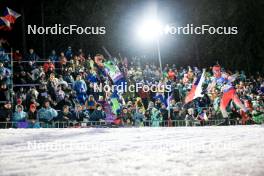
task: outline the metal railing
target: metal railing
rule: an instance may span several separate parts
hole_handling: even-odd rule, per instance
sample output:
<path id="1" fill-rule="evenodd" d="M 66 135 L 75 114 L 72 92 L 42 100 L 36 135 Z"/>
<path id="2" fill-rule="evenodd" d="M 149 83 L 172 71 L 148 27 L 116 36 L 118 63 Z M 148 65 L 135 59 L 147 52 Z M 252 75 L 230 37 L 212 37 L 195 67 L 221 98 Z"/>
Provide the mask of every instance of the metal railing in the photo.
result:
<path id="1" fill-rule="evenodd" d="M 92 127 L 96 128 L 113 127 L 111 128 L 122 127 L 175 127 L 196 126 L 215 126 L 223 122 L 225 120 L 221 119 L 217 120 L 212 120 L 203 121 L 195 120 L 177 120 L 155 121 L 148 120 L 144 121 L 139 125 L 135 126 L 135 124 L 114 124 L 113 122 L 101 121 L 78 121 L 80 122 L 74 121 L 54 121 L 48 122 L 38 121 L 34 123 L 29 122 L 31 121 L 19 122 L 0 122 L 0 128 L 4 129 L 9 128 L 88 128 Z M 242 125 L 241 120 L 231 119 L 229 121 L 229 125 Z"/>

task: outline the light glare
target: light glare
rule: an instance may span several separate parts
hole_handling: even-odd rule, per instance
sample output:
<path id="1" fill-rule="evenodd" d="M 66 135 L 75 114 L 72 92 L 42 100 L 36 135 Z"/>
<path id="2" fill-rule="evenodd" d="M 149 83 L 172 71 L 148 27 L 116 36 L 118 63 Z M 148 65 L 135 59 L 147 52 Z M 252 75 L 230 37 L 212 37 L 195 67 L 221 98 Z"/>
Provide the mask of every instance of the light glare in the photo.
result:
<path id="1" fill-rule="evenodd" d="M 146 41 L 149 41 L 158 39 L 159 37 L 162 33 L 162 26 L 158 20 L 147 20 L 145 21 L 141 24 L 139 26 L 137 31 L 138 35 L 139 38 Z"/>

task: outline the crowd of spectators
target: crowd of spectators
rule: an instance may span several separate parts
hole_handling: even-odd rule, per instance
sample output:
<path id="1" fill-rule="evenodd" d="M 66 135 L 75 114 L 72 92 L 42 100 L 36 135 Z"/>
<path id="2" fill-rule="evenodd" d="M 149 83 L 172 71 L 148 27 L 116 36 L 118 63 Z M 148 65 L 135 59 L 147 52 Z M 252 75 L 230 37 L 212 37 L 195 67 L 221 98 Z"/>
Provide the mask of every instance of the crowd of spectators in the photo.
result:
<path id="1" fill-rule="evenodd" d="M 58 122 L 71 123 L 71 126 L 80 126 L 92 122 L 105 122 L 117 126 L 175 126 L 178 119 L 184 121 L 184 125 L 192 126 L 196 124 L 193 122 L 199 122 L 198 125 L 206 125 L 210 120 L 221 119 L 221 114 L 219 106 L 221 95 L 220 90 L 216 89 L 205 93 L 204 97 L 196 99 L 190 103 L 184 105 L 184 99 L 186 95 L 191 88 L 193 82 L 201 73 L 202 68 L 194 67 L 177 67 L 176 64 L 171 65 L 167 64 L 162 68 L 162 72 L 154 63 L 146 63 L 142 58 L 134 57 L 129 59 L 125 58 L 111 58 L 112 62 L 117 65 L 119 69 L 122 73 L 128 85 L 135 84 L 139 82 L 146 84 L 167 85 L 171 85 L 172 89 L 170 93 L 162 92 L 145 92 L 141 90 L 138 92 L 126 92 L 119 94 L 118 101 L 121 107 L 113 113 L 111 101 L 111 93 L 107 92 L 95 92 L 93 85 L 101 83 L 106 84 L 113 84 L 110 78 L 99 65 L 95 61 L 96 57 L 103 61 L 109 60 L 98 54 L 93 58 L 85 54 L 82 49 L 75 51 L 69 46 L 65 52 L 57 53 L 54 49 L 47 59 L 41 59 L 32 47 L 25 56 L 17 50 L 12 55 L 13 62 L 11 62 L 11 58 L 0 45 L 0 85 L 1 90 L 0 100 L 2 103 L 0 111 L 0 122 L 26 122 L 26 127 L 39 127 L 41 122 L 51 127 Z M 264 81 L 263 74 L 259 73 L 252 75 L 247 75 L 242 71 L 236 71 L 222 70 L 229 73 L 238 75 L 234 85 L 241 100 L 251 112 L 252 115 L 250 119 L 231 102 L 229 111 L 230 117 L 238 123 L 243 124 L 250 122 L 259 123 L 263 123 L 264 119 Z M 209 83 L 212 76 L 210 66 L 206 71 L 206 77 L 204 91 Z M 108 116 L 113 117 L 109 121 Z"/>

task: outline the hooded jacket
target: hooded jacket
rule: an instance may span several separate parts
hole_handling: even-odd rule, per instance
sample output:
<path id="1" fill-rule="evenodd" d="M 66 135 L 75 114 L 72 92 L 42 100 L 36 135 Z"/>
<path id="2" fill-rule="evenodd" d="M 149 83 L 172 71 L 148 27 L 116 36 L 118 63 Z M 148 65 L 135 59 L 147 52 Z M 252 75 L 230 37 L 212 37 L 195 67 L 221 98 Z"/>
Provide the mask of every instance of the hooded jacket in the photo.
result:
<path id="1" fill-rule="evenodd" d="M 155 108 L 154 107 L 151 111 L 151 126 L 154 127 L 159 127 L 160 125 L 161 120 L 162 122 L 162 117 L 160 115 L 160 111 Z"/>
<path id="2" fill-rule="evenodd" d="M 14 122 L 18 122 L 25 121 L 27 117 L 27 113 L 23 111 L 23 106 L 20 107 L 22 108 L 21 112 L 18 112 L 18 106 L 16 106 L 15 111 L 13 115 L 13 120 Z"/>
<path id="3" fill-rule="evenodd" d="M 87 91 L 87 87 L 86 83 L 82 80 L 78 80 L 74 82 L 73 85 L 73 89 L 78 93 L 83 93 Z"/>
<path id="4" fill-rule="evenodd" d="M 41 119 L 45 120 L 49 120 L 48 121 L 52 120 L 56 117 L 58 116 L 58 112 L 54 109 L 50 107 L 46 108 L 42 107 L 38 112 L 38 116 L 41 121 Z"/>

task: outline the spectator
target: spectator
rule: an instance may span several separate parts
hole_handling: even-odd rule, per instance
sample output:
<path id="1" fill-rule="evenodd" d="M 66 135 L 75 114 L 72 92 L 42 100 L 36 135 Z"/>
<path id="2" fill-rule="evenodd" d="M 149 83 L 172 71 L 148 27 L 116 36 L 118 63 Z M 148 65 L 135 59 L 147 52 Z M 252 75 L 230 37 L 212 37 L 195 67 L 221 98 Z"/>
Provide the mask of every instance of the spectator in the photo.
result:
<path id="1" fill-rule="evenodd" d="M 59 68 L 61 72 L 67 67 L 67 59 L 62 51 L 60 54 L 59 60 L 60 66 L 60 68 Z"/>
<path id="2" fill-rule="evenodd" d="M 175 76 L 175 72 L 171 69 L 170 70 L 169 68 L 168 77 L 170 80 L 174 80 L 176 77 Z"/>
<path id="3" fill-rule="evenodd" d="M 51 60 L 49 58 L 45 64 L 44 62 L 43 68 L 45 73 L 48 74 L 49 74 L 55 71 L 55 67 Z"/>
<path id="4" fill-rule="evenodd" d="M 40 127 L 38 121 L 36 106 L 35 104 L 31 104 L 29 110 L 27 114 L 27 119 L 29 127 L 35 128 L 39 128 Z"/>
<path id="5" fill-rule="evenodd" d="M 49 60 L 54 63 L 58 61 L 59 59 L 57 55 L 55 50 L 52 50 L 50 57 L 49 55 Z"/>
<path id="6" fill-rule="evenodd" d="M 5 52 L 4 48 L 2 48 L 2 44 L 0 41 L 0 62 L 6 62 L 10 61 L 9 55 Z"/>
<path id="7" fill-rule="evenodd" d="M 102 107 L 99 103 L 98 105 L 97 103 L 96 108 L 91 114 L 90 117 L 90 121 L 100 122 L 105 120 L 106 116 L 106 114 L 102 111 Z"/>
<path id="8" fill-rule="evenodd" d="M 77 104 L 73 113 L 72 119 L 79 122 L 86 121 L 88 121 L 89 117 L 88 113 L 86 113 L 83 109 L 83 108 L 79 103 L 78 106 Z"/>
<path id="9" fill-rule="evenodd" d="M 10 96 L 8 88 L 6 83 L 0 83 L 0 101 L 6 101 L 11 99 Z"/>
<path id="10" fill-rule="evenodd" d="M 76 80 L 73 84 L 73 88 L 75 91 L 77 95 L 77 97 L 81 104 L 84 104 L 86 97 L 87 86 L 84 80 L 83 81 L 81 75 L 77 75 Z"/>
<path id="11" fill-rule="evenodd" d="M 120 118 L 122 122 L 122 125 L 127 126 L 131 126 L 133 122 L 132 121 L 132 116 L 131 112 L 129 112 L 127 107 L 124 107 L 120 115 Z"/>
<path id="12" fill-rule="evenodd" d="M 90 95 L 85 103 L 85 106 L 89 113 L 90 114 L 94 113 L 93 112 L 96 108 L 96 102 L 93 95 Z"/>
<path id="13" fill-rule="evenodd" d="M 70 112 L 69 107 L 70 106 L 64 105 L 57 118 L 56 118 L 58 121 L 67 122 L 73 119 L 72 113 Z"/>
<path id="14" fill-rule="evenodd" d="M 69 46 L 65 53 L 66 58 L 69 59 L 73 58 L 73 52 L 71 46 Z"/>
<path id="15" fill-rule="evenodd" d="M 162 105 L 160 109 L 161 116 L 163 120 L 162 125 L 163 126 L 169 126 L 169 113 L 167 109 L 165 104 L 163 102 Z"/>
<path id="16" fill-rule="evenodd" d="M 0 128 L 6 128 L 10 127 L 11 124 L 6 124 L 11 121 L 12 113 L 12 106 L 10 101 L 6 101 L 8 102 L 5 102 L 4 106 L 0 109 Z"/>
<path id="17" fill-rule="evenodd" d="M 10 76 L 10 69 L 9 69 L 5 67 L 4 68 L 4 63 L 2 62 L 0 62 L 0 75 L 4 77 L 2 78 L 8 77 L 6 76 Z"/>
<path id="18" fill-rule="evenodd" d="M 14 75 L 13 80 L 14 84 L 38 84 L 34 88 L 28 87 L 19 88 L 19 86 L 14 86 L 14 98 L 22 100 L 13 104 L 16 105 L 22 105 L 27 114 L 31 113 L 31 104 L 45 104 L 46 99 L 50 100 L 48 108 L 42 107 L 36 114 L 42 116 L 42 120 L 46 118 L 52 121 L 56 116 L 53 108 L 62 109 L 66 104 L 70 109 L 75 109 L 72 115 L 74 120 L 82 121 L 87 111 L 91 115 L 96 110 L 97 101 L 104 107 L 102 111 L 110 122 L 117 119 L 125 126 L 138 125 L 142 123 L 141 120 L 142 115 L 146 117 L 145 125 L 159 126 L 162 119 L 165 121 L 172 120 L 175 127 L 177 120 L 185 120 L 191 126 L 189 117 L 198 114 L 198 118 L 219 118 L 219 104 L 221 100 L 219 94 L 221 87 L 217 87 L 210 92 L 206 93 L 204 97 L 198 98 L 183 106 L 183 101 L 186 95 L 192 86 L 193 80 L 201 74 L 201 70 L 198 67 L 176 68 L 176 64 L 172 65 L 166 64 L 162 74 L 157 66 L 153 63 L 145 63 L 143 58 L 133 57 L 130 63 L 122 61 L 123 59 L 113 59 L 113 64 L 118 67 L 112 70 L 110 74 L 105 72 L 104 65 L 104 57 L 100 54 L 96 55 L 94 61 L 92 60 L 90 54 L 87 60 L 83 51 L 79 50 L 75 56 L 72 49 L 68 47 L 68 50 L 60 55 L 60 64 L 51 63 L 56 60 L 56 54 L 54 50 L 43 66 L 34 62 L 39 59 L 34 50 L 30 50 L 30 54 L 21 57 L 30 61 L 26 63 L 18 62 L 14 62 Z M 109 93 L 104 91 L 99 93 L 93 90 L 94 83 L 112 86 L 118 84 L 118 82 L 113 82 L 113 77 L 119 69 L 122 73 L 128 85 L 134 85 L 140 83 L 147 85 L 172 85 L 172 91 L 169 95 L 171 98 L 167 108 L 168 96 L 164 91 L 155 92 L 151 90 L 145 93 L 142 89 L 137 92 L 127 92 L 118 95 L 120 110 L 113 110 L 111 103 L 111 98 L 98 98 L 101 97 L 110 97 Z M 258 112 L 257 105 L 261 108 L 264 104 L 263 100 L 264 90 L 263 75 L 259 74 L 248 76 L 243 72 L 235 71 L 238 74 L 237 81 L 233 82 L 236 86 L 238 95 L 243 98 L 244 103 L 249 99 L 253 106 L 249 106 L 254 112 Z M 9 64 L 3 60 L 2 66 L 0 63 L 0 74 L 1 100 L 11 100 L 11 94 L 9 87 L 11 81 Z M 206 71 L 204 89 L 205 89 L 211 78 L 210 73 Z M 230 115 L 238 113 L 237 109 L 233 109 L 233 111 Z M 186 109 L 193 109 L 194 112 L 190 114 Z M 203 108 L 207 110 L 205 114 Z M 0 50 L 4 50 L 0 46 Z M 79 105 L 83 106 L 83 109 Z M 171 124 L 165 124 L 166 126 Z M 48 109 L 50 108 L 54 111 Z"/>
<path id="19" fill-rule="evenodd" d="M 254 122 L 258 124 L 263 124 L 264 122 L 264 115 L 263 106 L 262 108 L 262 112 L 261 109 L 258 105 L 253 112 L 253 114 L 252 112 Z"/>
<path id="20" fill-rule="evenodd" d="M 186 126 L 192 126 L 193 124 L 193 122 L 195 118 L 194 113 L 194 109 L 193 108 L 189 108 L 187 111 L 187 113 L 185 117 L 185 122 Z"/>
<path id="21" fill-rule="evenodd" d="M 134 126 L 138 127 L 143 126 L 144 126 L 143 122 L 145 119 L 144 113 L 142 108 L 139 108 L 138 112 L 135 113 L 133 117 L 134 122 Z"/>
<path id="22" fill-rule="evenodd" d="M 205 124 L 208 119 L 207 114 L 207 110 L 204 108 L 202 112 L 197 116 L 197 120 L 201 121 L 200 122 L 200 126 L 204 126 Z"/>
<path id="23" fill-rule="evenodd" d="M 21 105 L 17 105 L 15 111 L 13 115 L 13 117 L 12 121 L 15 122 L 25 122 L 25 121 L 27 117 L 27 113 L 23 111 L 23 106 Z"/>
<path id="24" fill-rule="evenodd" d="M 142 101 L 140 97 L 137 97 L 135 104 L 136 110 L 139 111 L 137 110 L 142 109 L 144 112 L 145 110 L 145 109 Z"/>
<path id="25" fill-rule="evenodd" d="M 26 58 L 26 61 L 32 61 L 33 63 L 34 65 L 35 63 L 35 62 L 39 60 L 40 59 L 38 55 L 33 51 L 35 50 L 31 48 L 30 50 L 29 48 L 29 52 Z"/>
<path id="26" fill-rule="evenodd" d="M 154 127 L 159 127 L 161 122 L 162 122 L 162 117 L 158 109 L 154 108 L 151 110 L 151 126 Z"/>
<path id="27" fill-rule="evenodd" d="M 50 107 L 50 102 L 49 100 L 45 100 L 43 104 L 43 106 L 38 112 L 38 116 L 40 121 L 47 122 L 49 123 L 56 118 L 58 114 L 56 110 Z"/>

